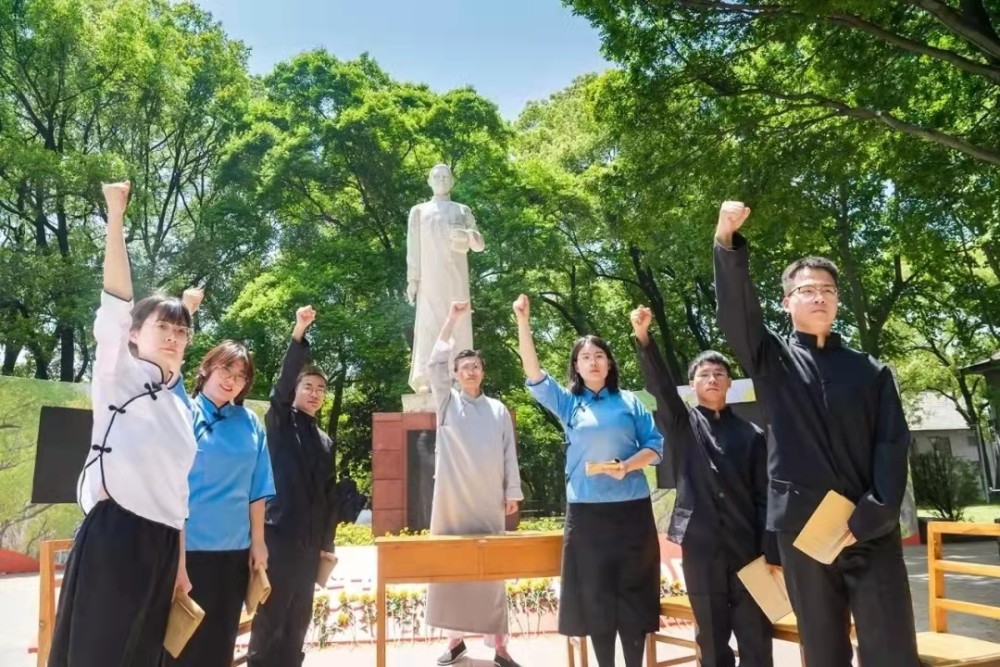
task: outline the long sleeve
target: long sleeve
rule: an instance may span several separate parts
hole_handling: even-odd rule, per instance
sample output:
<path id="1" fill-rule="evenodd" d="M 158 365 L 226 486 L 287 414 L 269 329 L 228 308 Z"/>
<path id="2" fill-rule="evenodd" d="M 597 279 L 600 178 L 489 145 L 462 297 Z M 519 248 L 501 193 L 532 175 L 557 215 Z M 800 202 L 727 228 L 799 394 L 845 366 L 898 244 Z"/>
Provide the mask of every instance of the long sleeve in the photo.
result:
<path id="1" fill-rule="evenodd" d="M 270 400 L 272 408 L 283 411 L 291 408 L 293 401 L 298 375 L 305 365 L 309 349 L 309 343 L 304 337 L 301 343 L 292 339 L 283 359 L 278 378 L 271 391 Z"/>
<path id="2" fill-rule="evenodd" d="M 652 415 L 634 394 L 627 392 L 631 402 L 632 415 L 635 422 L 637 449 L 649 449 L 655 452 L 658 458 L 653 465 L 657 464 L 662 460 L 664 440 L 662 435 L 656 426 Z"/>
<path id="3" fill-rule="evenodd" d="M 524 500 L 519 472 L 513 423 L 510 413 L 504 408 L 502 418 L 502 434 L 504 457 L 504 500 Z"/>
<path id="4" fill-rule="evenodd" d="M 898 525 L 902 501 L 905 493 L 907 480 L 907 460 L 910 438 L 898 391 L 890 369 L 884 366 L 878 376 L 875 435 L 875 440 L 872 452 L 872 473 L 873 487 L 863 495 L 848 522 L 848 526 L 858 541 L 866 541 L 886 535 Z"/>
<path id="5" fill-rule="evenodd" d="M 680 384 L 678 378 L 674 377 L 665 363 L 654 341 L 650 337 L 648 346 L 644 346 L 636 340 L 636 347 L 639 364 L 644 380 L 645 389 L 656 399 L 657 411 L 663 423 L 675 426 L 682 424 L 690 425 L 689 409 L 678 393 L 677 388 Z"/>
<path id="6" fill-rule="evenodd" d="M 132 301 L 119 298 L 105 291 L 101 292 L 101 303 L 96 314 L 93 331 L 96 343 L 94 375 L 110 375 L 114 373 L 124 356 L 130 354 L 128 345 L 131 320 Z"/>
<path id="7" fill-rule="evenodd" d="M 773 565 L 779 565 L 781 562 L 775 534 L 767 530 L 767 509 L 768 489 L 767 448 L 765 436 L 761 432 L 753 443 L 753 493 L 757 524 L 757 530 L 760 537 L 760 551 L 764 554 L 766 562 Z"/>
<path id="8" fill-rule="evenodd" d="M 448 405 L 452 395 L 452 380 L 449 365 L 452 350 L 454 345 L 453 341 L 445 342 L 438 340 L 432 349 L 427 366 L 427 373 L 437 415 L 438 425 L 443 424 Z"/>
<path id="9" fill-rule="evenodd" d="M 552 413 L 563 425 L 565 429 L 571 420 L 574 401 L 572 395 L 568 390 L 558 384 L 548 373 L 544 373 L 542 380 L 536 383 L 526 381 L 526 387 L 537 402 Z"/>
<path id="10" fill-rule="evenodd" d="M 251 478 L 250 500 L 251 504 L 259 500 L 272 498 L 276 493 L 272 467 L 267 442 L 266 433 L 256 416 L 251 412 L 251 418 L 255 425 L 255 438 L 257 449 L 255 466 Z"/>
<path id="11" fill-rule="evenodd" d="M 462 205 L 462 210 L 464 215 L 466 228 L 468 230 L 469 242 L 469 248 L 475 252 L 482 252 L 485 248 L 485 244 L 481 233 L 478 229 L 476 222 L 471 210 L 468 206 Z"/>
<path id="12" fill-rule="evenodd" d="M 421 276 L 420 255 L 420 225 L 419 208 L 415 205 L 410 211 L 408 220 L 407 231 L 407 282 L 419 281 Z"/>
<path id="13" fill-rule="evenodd" d="M 739 234 L 734 234 L 732 250 L 723 247 L 716 242 L 714 247 L 715 283 L 718 324 L 741 366 L 751 374 L 756 374 L 765 369 L 778 342 L 775 335 L 765 326 L 760 303 L 749 274 L 749 249 L 745 238 Z"/>

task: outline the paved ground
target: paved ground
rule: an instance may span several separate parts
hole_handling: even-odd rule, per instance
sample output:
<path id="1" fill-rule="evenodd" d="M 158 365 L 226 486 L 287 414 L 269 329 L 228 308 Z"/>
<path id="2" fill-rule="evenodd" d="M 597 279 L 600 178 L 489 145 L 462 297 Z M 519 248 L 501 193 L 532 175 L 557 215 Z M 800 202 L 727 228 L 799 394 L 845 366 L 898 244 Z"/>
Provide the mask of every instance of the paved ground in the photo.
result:
<path id="1" fill-rule="evenodd" d="M 26 651 L 34 642 L 37 631 L 38 596 L 37 576 L 0 577 L 0 664 L 4 667 L 34 667 L 36 658 Z M 566 665 L 566 640 L 553 634 L 539 637 L 515 638 L 511 646 L 512 653 L 525 667 Z M 917 631 L 928 630 L 926 547 L 906 547 L 905 554 L 912 592 Z M 305 667 L 369 667 L 374 664 L 374 647 L 363 644 L 356 646 L 344 645 L 308 653 Z M 947 575 L 946 594 L 956 599 L 996 604 L 1000 599 L 1000 580 L 963 575 Z M 441 644 L 434 642 L 402 642 L 389 646 L 388 667 L 409 667 L 419 665 L 431 665 L 442 650 Z M 950 631 L 1000 643 L 1000 622 L 957 614 L 951 614 Z M 945 546 L 945 557 L 991 564 L 1000 562 L 995 541 Z M 362 549 L 342 554 L 343 575 L 348 583 L 362 584 L 374 567 L 371 554 Z M 775 667 L 799 667 L 797 646 L 782 642 L 775 642 Z M 477 640 L 469 641 L 471 657 L 460 667 L 490 667 L 492 652 Z M 683 636 L 691 636 L 691 628 L 677 627 L 670 630 Z M 667 647 L 660 647 L 660 658 L 676 655 Z"/>

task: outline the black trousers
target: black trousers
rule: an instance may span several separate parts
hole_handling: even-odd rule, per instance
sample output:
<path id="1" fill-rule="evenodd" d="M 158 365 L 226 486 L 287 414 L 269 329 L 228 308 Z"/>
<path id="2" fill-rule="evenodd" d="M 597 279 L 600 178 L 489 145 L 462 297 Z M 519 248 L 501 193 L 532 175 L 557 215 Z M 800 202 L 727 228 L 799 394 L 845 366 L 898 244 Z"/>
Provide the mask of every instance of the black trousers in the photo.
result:
<path id="1" fill-rule="evenodd" d="M 900 532 L 898 528 L 887 536 L 847 547 L 831 565 L 821 564 L 794 547 L 795 532 L 778 532 L 778 542 L 790 598 L 797 622 L 806 664 L 810 667 L 849 667 L 852 663 L 853 653 L 849 636 L 850 614 L 854 617 L 860 663 L 866 667 L 919 667 L 910 590 L 902 552 Z"/>
<path id="2" fill-rule="evenodd" d="M 179 531 L 131 513 L 109 499 L 96 504 L 85 518 L 79 530 L 65 570 L 48 664 L 52 667 L 157 667 L 164 652 L 163 645 L 178 565 Z"/>
<path id="3" fill-rule="evenodd" d="M 316 576 L 318 571 L 320 548 L 306 549 L 277 534 L 268 525 L 264 531 L 269 553 L 268 562 L 268 574 L 272 588 L 271 594 L 254 617 L 248 653 L 248 667 L 298 667 L 304 659 L 303 644 L 311 620 Z"/>
<path id="4" fill-rule="evenodd" d="M 736 667 L 736 658 L 728 642 L 732 634 L 736 635 L 741 667 L 773 667 L 772 624 L 736 575 L 742 564 L 737 565 L 720 548 L 706 549 L 682 547 L 682 565 L 688 587 L 688 594 L 696 624 L 696 638 L 701 666 L 706 667 Z"/>
<path id="5" fill-rule="evenodd" d="M 186 555 L 186 566 L 192 585 L 191 597 L 205 612 L 205 616 L 178 658 L 174 659 L 165 651 L 163 667 L 231 667 L 233 659 L 239 624 L 249 579 L 249 551 L 245 549 L 229 551 L 189 551 Z"/>

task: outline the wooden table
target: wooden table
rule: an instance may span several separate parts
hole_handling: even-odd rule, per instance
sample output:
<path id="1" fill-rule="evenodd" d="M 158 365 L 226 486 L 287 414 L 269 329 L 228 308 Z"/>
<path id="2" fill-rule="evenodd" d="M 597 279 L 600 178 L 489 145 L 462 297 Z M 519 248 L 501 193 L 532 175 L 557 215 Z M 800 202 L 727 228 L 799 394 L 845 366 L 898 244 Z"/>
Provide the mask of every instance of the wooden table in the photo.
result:
<path id="1" fill-rule="evenodd" d="M 562 531 L 535 533 L 516 533 L 492 536 L 416 536 L 376 538 L 377 556 L 377 588 L 376 592 L 377 620 L 376 639 L 377 667 L 385 667 L 387 630 L 386 586 L 390 584 L 474 581 L 553 577 L 561 573 Z"/>

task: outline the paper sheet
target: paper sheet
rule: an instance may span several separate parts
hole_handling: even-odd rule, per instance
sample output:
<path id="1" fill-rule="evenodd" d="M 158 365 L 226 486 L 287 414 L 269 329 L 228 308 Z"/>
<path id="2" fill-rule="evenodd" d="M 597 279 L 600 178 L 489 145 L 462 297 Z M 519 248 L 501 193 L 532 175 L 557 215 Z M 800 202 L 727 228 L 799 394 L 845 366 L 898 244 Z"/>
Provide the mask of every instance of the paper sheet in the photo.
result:
<path id="1" fill-rule="evenodd" d="M 816 560 L 826 564 L 832 563 L 840 553 L 849 537 L 848 521 L 856 506 L 849 500 L 832 490 L 826 495 L 795 540 L 794 546 Z"/>
<path id="2" fill-rule="evenodd" d="M 765 614 L 773 624 L 792 612 L 792 609 L 784 579 L 783 574 L 779 573 L 773 573 L 768 569 L 765 558 L 761 556 L 739 570 L 737 574 L 743 584 Z"/>

